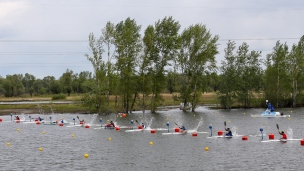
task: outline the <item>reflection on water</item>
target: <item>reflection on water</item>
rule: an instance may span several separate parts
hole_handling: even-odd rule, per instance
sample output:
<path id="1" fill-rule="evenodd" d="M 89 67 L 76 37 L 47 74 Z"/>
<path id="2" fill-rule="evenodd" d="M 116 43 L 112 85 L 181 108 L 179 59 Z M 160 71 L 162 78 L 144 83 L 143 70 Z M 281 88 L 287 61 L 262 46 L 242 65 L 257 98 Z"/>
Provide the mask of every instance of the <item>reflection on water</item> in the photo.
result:
<path id="1" fill-rule="evenodd" d="M 103 123 L 111 120 L 122 126 L 120 130 L 102 128 L 100 121 L 101 116 L 92 114 L 60 114 L 42 115 L 36 114 L 24 115 L 25 122 L 16 123 L 11 121 L 11 116 L 1 116 L 0 131 L 0 137 L 2 144 L 0 148 L 0 164 L 1 170 L 104 170 L 212 170 L 302 170 L 303 157 L 302 152 L 304 147 L 300 145 L 299 141 L 289 141 L 285 143 L 275 142 L 261 143 L 261 135 L 260 128 L 263 128 L 264 139 L 268 141 L 268 135 L 272 132 L 277 140 L 280 136 L 275 124 L 280 124 L 280 130 L 286 130 L 289 138 L 303 139 L 303 108 L 292 109 L 286 108 L 281 111 L 291 114 L 291 118 L 253 118 L 249 115 L 262 113 L 264 109 L 244 109 L 214 110 L 200 106 L 195 113 L 174 110 L 162 111 L 156 114 L 152 114 L 146 111 L 144 117 L 141 112 L 136 112 L 125 117 L 118 117 L 114 115 L 102 116 Z M 50 117 L 55 121 L 63 118 L 72 124 L 67 126 L 36 124 L 33 120 L 29 122 L 29 116 L 36 118 L 40 116 L 46 119 Z M 189 133 L 185 135 L 161 135 L 168 130 L 167 123 L 169 121 L 169 131 L 173 132 L 176 127 L 175 123 L 183 125 L 189 130 L 194 130 L 201 133 L 194 137 Z M 241 136 L 235 136 L 231 138 L 208 138 L 212 132 L 213 136 L 217 135 L 218 130 L 225 130 L 225 121 L 236 135 L 247 135 L 249 140 L 243 141 Z M 149 129 L 142 131 L 124 132 L 131 129 L 131 120 L 138 120 L 140 125 L 143 121 L 152 129 L 157 129 L 156 133 L 151 133 Z M 79 127 L 78 119 L 74 127 L 74 120 L 77 116 L 91 122 L 91 128 Z M 89 158 L 84 158 L 84 154 L 89 154 Z M 134 122 L 134 128 L 137 128 L 138 124 Z M 205 147 L 209 147 L 209 151 L 205 151 Z M 208 128 L 212 123 L 212 129 Z"/>

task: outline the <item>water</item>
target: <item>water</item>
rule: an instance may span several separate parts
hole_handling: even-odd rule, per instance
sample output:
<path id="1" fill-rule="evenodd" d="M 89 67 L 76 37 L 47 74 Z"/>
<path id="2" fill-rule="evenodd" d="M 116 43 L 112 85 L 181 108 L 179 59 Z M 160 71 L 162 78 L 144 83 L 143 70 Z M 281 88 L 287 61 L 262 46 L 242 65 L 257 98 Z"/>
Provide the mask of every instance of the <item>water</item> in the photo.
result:
<path id="1" fill-rule="evenodd" d="M 103 124 L 106 124 L 107 120 L 112 120 L 121 126 L 130 126 L 130 120 L 143 121 L 153 129 L 160 128 L 165 129 L 152 134 L 148 131 L 126 132 L 124 128 L 119 131 L 108 129 L 93 129 L 100 128 L 100 116 L 92 114 L 88 115 L 75 114 L 31 115 L 32 119 L 41 116 L 47 120 L 51 115 L 54 120 L 62 118 L 73 124 L 73 118 L 79 117 L 89 121 L 95 117 L 90 128 L 86 128 L 77 126 L 71 127 L 30 123 L 18 123 L 10 122 L 11 116 L 1 116 L 3 122 L 0 123 L 0 137 L 2 144 L 0 148 L 0 170 L 93 170 L 129 171 L 156 170 L 270 170 L 302 170 L 304 167 L 302 163 L 304 146 L 301 146 L 299 141 L 290 141 L 286 143 L 276 142 L 262 143 L 260 128 L 263 127 L 264 140 L 268 140 L 268 134 L 273 133 L 278 140 L 279 136 L 276 124 L 279 124 L 280 130 L 285 130 L 289 138 L 300 139 L 304 138 L 303 124 L 304 118 L 302 114 L 303 108 L 292 109 L 288 108 L 278 109 L 286 114 L 291 114 L 291 118 L 252 118 L 250 114 L 261 114 L 265 109 L 248 109 L 212 110 L 201 106 L 195 113 L 188 112 L 184 113 L 178 109 L 160 112 L 156 114 L 144 113 L 146 118 L 142 119 L 142 112 L 136 112 L 125 117 L 119 117 L 115 115 L 102 116 Z M 210 134 L 209 124 L 212 124 L 213 135 L 217 135 L 217 130 L 224 130 L 224 120 L 229 128 L 235 129 L 237 135 L 247 135 L 249 140 L 243 141 L 241 136 L 230 138 L 207 138 Z M 195 130 L 206 133 L 193 137 L 190 133 L 186 135 L 162 135 L 167 129 L 166 122 L 170 123 L 170 133 L 177 127 L 175 123 L 186 126 L 187 130 Z M 84 154 L 88 154 L 89 158 L 84 158 Z M 207 146 L 210 151 L 204 151 Z M 138 125 L 134 123 L 134 130 Z M 30 117 L 25 115 L 26 120 Z M 6 146 L 9 141 L 10 146 Z M 43 148 L 42 152 L 38 148 Z"/>

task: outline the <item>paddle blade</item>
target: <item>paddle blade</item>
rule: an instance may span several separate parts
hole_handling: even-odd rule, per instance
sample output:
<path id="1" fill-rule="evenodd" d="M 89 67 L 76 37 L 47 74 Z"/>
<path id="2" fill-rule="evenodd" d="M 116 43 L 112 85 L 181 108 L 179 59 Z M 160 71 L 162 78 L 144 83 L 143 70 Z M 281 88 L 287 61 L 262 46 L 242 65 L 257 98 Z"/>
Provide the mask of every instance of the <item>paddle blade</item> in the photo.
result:
<path id="1" fill-rule="evenodd" d="M 276 124 L 278 130 L 279 130 L 279 126 L 280 125 Z"/>
<path id="2" fill-rule="evenodd" d="M 224 125 L 226 128 L 226 121 L 224 121 Z"/>

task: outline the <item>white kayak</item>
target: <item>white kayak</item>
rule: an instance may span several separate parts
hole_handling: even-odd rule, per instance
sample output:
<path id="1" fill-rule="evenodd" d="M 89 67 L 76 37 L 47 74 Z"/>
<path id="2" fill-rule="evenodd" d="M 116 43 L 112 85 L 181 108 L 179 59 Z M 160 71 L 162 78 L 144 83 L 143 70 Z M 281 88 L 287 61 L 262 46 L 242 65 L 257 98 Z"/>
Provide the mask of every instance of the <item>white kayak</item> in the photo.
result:
<path id="1" fill-rule="evenodd" d="M 274 140 L 264 140 L 260 142 L 281 142 L 294 141 L 299 141 L 303 139 L 276 139 Z"/>

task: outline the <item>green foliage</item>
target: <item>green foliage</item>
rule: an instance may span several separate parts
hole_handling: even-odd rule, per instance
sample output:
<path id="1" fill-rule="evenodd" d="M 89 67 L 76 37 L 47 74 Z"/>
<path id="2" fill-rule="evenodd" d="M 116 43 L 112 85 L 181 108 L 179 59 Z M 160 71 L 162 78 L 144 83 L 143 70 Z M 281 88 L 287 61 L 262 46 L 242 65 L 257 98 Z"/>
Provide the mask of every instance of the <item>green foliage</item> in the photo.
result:
<path id="1" fill-rule="evenodd" d="M 66 95 L 65 95 L 61 93 L 60 94 L 56 94 L 52 96 L 52 100 L 65 100 L 66 99 Z"/>

